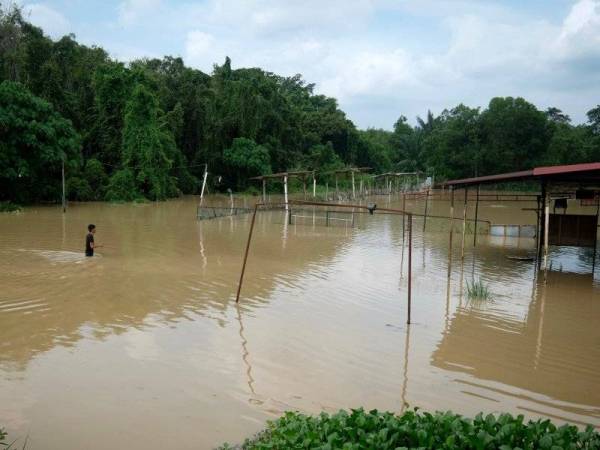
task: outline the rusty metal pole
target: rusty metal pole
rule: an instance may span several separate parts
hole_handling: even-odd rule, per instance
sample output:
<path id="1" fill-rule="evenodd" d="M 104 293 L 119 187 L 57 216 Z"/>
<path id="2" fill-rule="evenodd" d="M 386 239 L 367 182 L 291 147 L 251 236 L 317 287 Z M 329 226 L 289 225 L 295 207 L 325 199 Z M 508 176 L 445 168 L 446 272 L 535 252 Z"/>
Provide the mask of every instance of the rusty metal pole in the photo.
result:
<path id="1" fill-rule="evenodd" d="M 548 262 L 548 256 L 549 234 L 549 218 L 550 198 L 546 189 L 544 200 L 544 218 L 545 216 L 544 225 L 544 251 L 543 255 L 544 273 L 544 284 L 548 283 L 547 282 Z"/>
<path id="2" fill-rule="evenodd" d="M 412 285 L 411 287 L 412 273 L 412 214 L 409 214 L 408 217 L 408 290 L 407 288 L 408 294 L 408 305 L 407 324 L 411 324 L 411 293 Z"/>
<path id="3" fill-rule="evenodd" d="M 402 224 L 403 230 L 402 237 L 404 243 L 405 235 L 405 216 L 406 214 L 403 214 L 402 218 L 403 218 Z M 403 198 L 402 209 L 404 213 L 406 212 L 406 195 L 407 194 L 403 193 Z"/>
<path id="4" fill-rule="evenodd" d="M 423 230 L 424 233 L 426 229 L 427 214 L 428 210 L 428 209 L 429 187 L 426 192 L 425 204 L 424 211 Z"/>
<path id="5" fill-rule="evenodd" d="M 475 247 L 477 242 L 477 238 L 478 220 L 478 209 L 480 193 L 480 185 L 478 185 L 477 188 L 476 198 L 475 213 L 474 234 L 473 246 Z"/>
<path id="6" fill-rule="evenodd" d="M 468 189 L 469 188 L 465 187 L 464 197 L 463 216 L 463 227 L 462 234 L 461 255 L 461 260 L 464 260 L 465 241 L 466 235 L 466 223 L 467 207 L 467 203 Z"/>
<path id="7" fill-rule="evenodd" d="M 447 275 L 449 279 L 451 274 L 452 250 L 453 233 L 454 215 L 454 187 L 450 185 L 450 198 L 451 196 L 450 203 L 450 222 L 449 245 L 449 251 L 448 249 L 449 256 L 448 273 Z"/>
<path id="8" fill-rule="evenodd" d="M 257 210 L 259 203 L 255 204 L 255 205 L 251 221 L 249 233 L 247 242 L 245 252 L 242 269 L 241 271 L 239 283 L 237 291 L 236 299 L 236 303 L 239 303 L 240 294 L 244 277 L 246 266 L 250 245 L 254 227 Z"/>

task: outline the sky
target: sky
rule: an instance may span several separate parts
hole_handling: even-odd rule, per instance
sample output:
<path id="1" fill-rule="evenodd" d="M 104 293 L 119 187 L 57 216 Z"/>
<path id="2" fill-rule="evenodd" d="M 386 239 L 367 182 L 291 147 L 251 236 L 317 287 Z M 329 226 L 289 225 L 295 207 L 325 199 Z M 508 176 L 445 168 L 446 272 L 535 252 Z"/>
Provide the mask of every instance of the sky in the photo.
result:
<path id="1" fill-rule="evenodd" d="M 425 117 L 429 109 L 435 114 L 460 104 L 485 108 L 493 96 L 522 96 L 542 110 L 554 105 L 569 114 L 575 123 L 586 122 L 586 112 L 600 103 L 600 0 L 203 0 L 44 0 L 20 3 L 31 21 L 54 39 L 71 32 L 84 44 L 102 46 L 113 58 L 125 61 L 143 57 L 181 56 L 188 65 L 210 73 L 215 63 L 222 64 L 226 56 L 231 57 L 233 68 L 256 67 L 285 76 L 300 73 L 307 82 L 315 84 L 315 92 L 337 98 L 341 107 L 360 128 L 372 127 L 390 129 L 401 114 L 414 124 L 417 116 Z"/>

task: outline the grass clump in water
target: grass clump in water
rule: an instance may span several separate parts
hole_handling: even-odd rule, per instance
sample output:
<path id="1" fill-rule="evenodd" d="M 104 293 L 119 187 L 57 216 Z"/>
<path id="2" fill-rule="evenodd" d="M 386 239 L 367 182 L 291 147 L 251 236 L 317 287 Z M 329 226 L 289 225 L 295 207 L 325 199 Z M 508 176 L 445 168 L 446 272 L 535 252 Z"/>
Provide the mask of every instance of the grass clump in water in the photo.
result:
<path id="1" fill-rule="evenodd" d="M 343 411 L 330 415 L 322 412 L 319 416 L 309 416 L 295 412 L 288 412 L 276 421 L 269 422 L 267 429 L 238 447 L 222 446 L 221 450 L 239 448 L 246 450 L 279 449 L 408 449 L 412 448 L 429 449 L 485 450 L 539 449 L 600 449 L 600 435 L 590 426 L 584 431 L 580 431 L 576 426 L 568 425 L 557 426 L 549 420 L 525 421 L 522 415 L 516 417 L 506 414 L 484 416 L 480 413 L 473 420 L 451 412 L 421 413 L 416 409 L 397 416 L 390 412 L 366 411 L 362 409 Z"/>
<path id="2" fill-rule="evenodd" d="M 487 285 L 479 279 L 470 283 L 467 281 L 466 287 L 467 291 L 467 296 L 469 300 L 492 300 L 492 295 Z"/>

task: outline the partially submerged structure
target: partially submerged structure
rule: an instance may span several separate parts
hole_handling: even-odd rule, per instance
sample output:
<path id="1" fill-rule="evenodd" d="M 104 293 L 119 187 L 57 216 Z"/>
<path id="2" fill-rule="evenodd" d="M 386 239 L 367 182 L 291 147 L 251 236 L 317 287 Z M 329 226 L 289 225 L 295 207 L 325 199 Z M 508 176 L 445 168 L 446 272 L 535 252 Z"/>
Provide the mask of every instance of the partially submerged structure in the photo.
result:
<path id="1" fill-rule="evenodd" d="M 450 189 L 451 205 L 451 217 L 453 216 L 454 200 L 454 192 L 458 189 L 464 189 L 465 213 L 469 189 L 476 189 L 475 226 L 477 226 L 477 218 L 480 187 L 485 186 L 519 182 L 539 183 L 541 193 L 537 197 L 537 207 L 535 211 L 537 215 L 536 231 L 538 264 L 543 267 L 546 275 L 548 267 L 548 246 L 572 246 L 593 248 L 592 272 L 594 271 L 596 258 L 598 218 L 600 213 L 600 162 L 582 164 L 542 167 L 523 171 L 447 181 L 441 185 Z M 573 214 L 567 213 L 570 201 L 579 201 L 585 213 Z"/>

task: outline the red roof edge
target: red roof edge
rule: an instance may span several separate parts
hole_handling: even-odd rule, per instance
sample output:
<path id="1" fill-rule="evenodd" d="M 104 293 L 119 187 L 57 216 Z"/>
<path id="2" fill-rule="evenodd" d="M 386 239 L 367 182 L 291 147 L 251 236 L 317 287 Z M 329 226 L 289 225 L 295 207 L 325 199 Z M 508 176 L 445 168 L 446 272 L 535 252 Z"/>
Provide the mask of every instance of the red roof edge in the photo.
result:
<path id="1" fill-rule="evenodd" d="M 568 165 L 539 167 L 533 169 L 533 176 L 555 175 L 576 172 L 591 171 L 600 170 L 600 162 L 596 162 L 592 163 L 588 163 Z"/>

